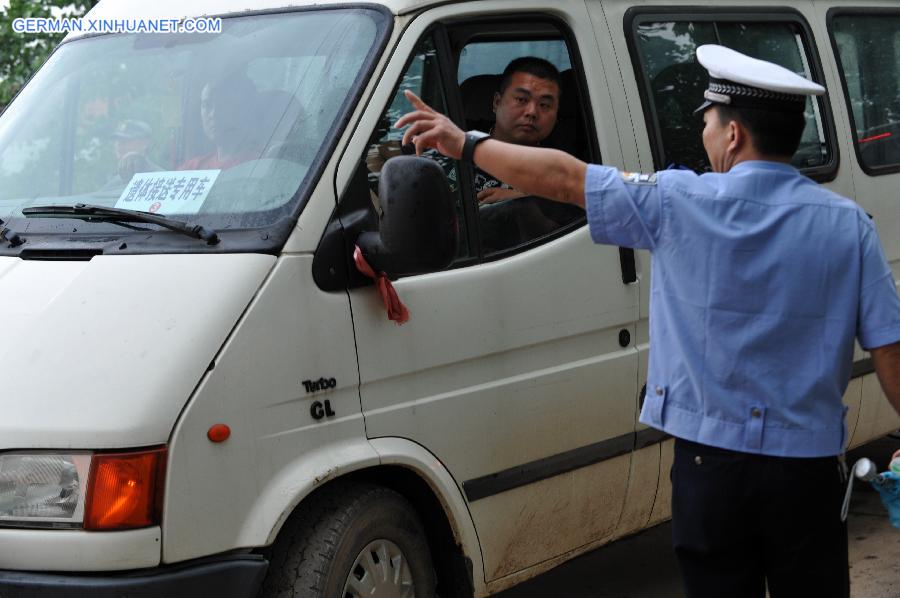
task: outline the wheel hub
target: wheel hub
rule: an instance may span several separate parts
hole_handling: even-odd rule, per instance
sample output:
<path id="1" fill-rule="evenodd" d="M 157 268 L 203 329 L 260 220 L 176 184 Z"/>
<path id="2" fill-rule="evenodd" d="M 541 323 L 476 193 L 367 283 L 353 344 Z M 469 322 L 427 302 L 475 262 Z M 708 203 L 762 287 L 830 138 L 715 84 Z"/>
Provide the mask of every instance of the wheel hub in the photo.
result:
<path id="1" fill-rule="evenodd" d="M 386 539 L 379 539 L 370 543 L 360 552 L 351 568 L 342 594 L 343 598 L 415 598 L 415 591 L 412 575 L 406 557 L 396 544 Z"/>

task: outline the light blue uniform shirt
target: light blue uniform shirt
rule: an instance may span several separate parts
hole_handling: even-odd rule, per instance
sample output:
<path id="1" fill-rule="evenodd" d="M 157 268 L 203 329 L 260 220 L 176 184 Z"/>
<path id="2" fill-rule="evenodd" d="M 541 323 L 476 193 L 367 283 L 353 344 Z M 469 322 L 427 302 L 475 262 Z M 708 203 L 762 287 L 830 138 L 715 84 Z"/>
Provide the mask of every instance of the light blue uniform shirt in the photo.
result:
<path id="1" fill-rule="evenodd" d="M 841 454 L 846 440 L 842 396 L 850 380 L 854 337 L 866 350 L 900 341 L 900 299 L 871 219 L 853 202 L 823 188 L 786 164 L 755 161 L 740 163 L 724 174 L 670 170 L 651 175 L 627 175 L 607 166 L 589 166 L 585 192 L 589 228 L 594 242 L 651 250 L 653 256 L 650 308 L 650 351 L 647 391 L 640 421 L 676 437 L 731 450 L 776 456 L 817 457 Z"/>

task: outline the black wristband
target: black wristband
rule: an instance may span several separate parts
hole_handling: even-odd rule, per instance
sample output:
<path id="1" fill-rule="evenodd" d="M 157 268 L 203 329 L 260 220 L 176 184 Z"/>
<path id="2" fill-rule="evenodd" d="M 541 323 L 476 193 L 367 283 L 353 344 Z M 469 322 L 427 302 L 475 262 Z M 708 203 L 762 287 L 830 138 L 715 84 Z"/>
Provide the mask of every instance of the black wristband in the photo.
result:
<path id="1" fill-rule="evenodd" d="M 465 136 L 465 140 L 462 152 L 461 161 L 472 164 L 473 163 L 475 149 L 478 144 L 483 141 L 490 138 L 490 134 L 475 130 L 466 132 Z"/>

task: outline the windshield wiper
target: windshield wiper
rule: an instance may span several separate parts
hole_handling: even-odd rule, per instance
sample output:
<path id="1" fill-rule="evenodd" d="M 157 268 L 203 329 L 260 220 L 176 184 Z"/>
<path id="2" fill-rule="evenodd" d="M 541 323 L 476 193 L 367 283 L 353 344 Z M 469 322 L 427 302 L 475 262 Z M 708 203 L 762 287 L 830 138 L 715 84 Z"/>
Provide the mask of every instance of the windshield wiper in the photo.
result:
<path id="1" fill-rule="evenodd" d="M 17 233 L 9 228 L 4 226 L 4 220 L 0 219 L 0 241 L 8 243 L 10 248 L 14 248 L 17 247 L 26 241 Z"/>
<path id="2" fill-rule="evenodd" d="M 203 240 L 210 245 L 216 245 L 220 240 L 215 231 L 199 225 L 193 225 L 161 215 L 148 212 L 78 203 L 71 206 L 57 205 L 35 206 L 22 209 L 22 213 L 26 218 L 37 217 L 55 217 L 81 219 L 87 221 L 103 221 L 116 223 L 129 222 L 137 222 L 154 224 L 173 231 L 195 238 Z"/>

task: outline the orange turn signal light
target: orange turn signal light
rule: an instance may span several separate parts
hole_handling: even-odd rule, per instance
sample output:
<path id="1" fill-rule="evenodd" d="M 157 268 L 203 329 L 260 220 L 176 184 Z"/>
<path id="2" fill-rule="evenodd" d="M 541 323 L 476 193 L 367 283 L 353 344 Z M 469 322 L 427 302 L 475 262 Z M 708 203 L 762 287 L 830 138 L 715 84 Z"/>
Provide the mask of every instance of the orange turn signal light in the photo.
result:
<path id="1" fill-rule="evenodd" d="M 158 524 L 160 520 L 166 451 L 165 446 L 138 452 L 93 454 L 85 503 L 84 530 L 118 530 L 145 527 Z"/>

